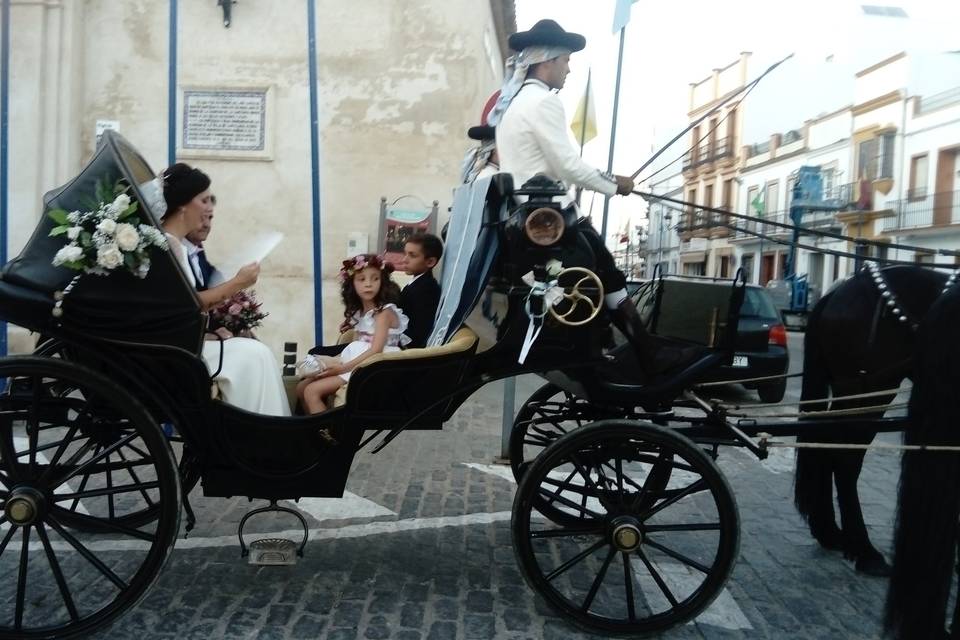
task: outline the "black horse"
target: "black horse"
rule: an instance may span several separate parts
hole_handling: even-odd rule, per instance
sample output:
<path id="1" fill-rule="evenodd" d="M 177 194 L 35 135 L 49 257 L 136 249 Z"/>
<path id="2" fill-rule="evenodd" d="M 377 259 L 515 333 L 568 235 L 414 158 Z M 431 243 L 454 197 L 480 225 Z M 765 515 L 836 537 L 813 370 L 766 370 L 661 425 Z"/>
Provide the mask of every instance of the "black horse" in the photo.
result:
<path id="1" fill-rule="evenodd" d="M 894 546 L 894 562 L 886 606 L 885 627 L 897 639 L 922 640 L 960 637 L 960 602 L 954 613 L 952 633 L 944 629 L 958 537 L 958 517 L 960 513 L 960 453 L 949 452 L 908 451 L 903 455 Z M 910 429 L 905 437 L 905 443 L 960 447 L 960 392 L 960 331 L 960 287 L 953 286 L 934 304 L 921 324 L 917 338 L 916 372 L 909 408 Z"/>
<path id="2" fill-rule="evenodd" d="M 804 373 L 801 398 L 805 400 L 855 395 L 897 388 L 905 378 L 911 377 L 919 322 L 942 293 L 947 277 L 942 273 L 918 266 L 895 266 L 881 269 L 869 263 L 866 267 L 834 288 L 817 303 L 808 320 L 804 353 Z M 847 558 L 853 560 L 858 571 L 877 576 L 889 575 L 890 568 L 883 556 L 870 542 L 860 506 L 857 483 L 865 455 L 864 451 L 818 449 L 798 449 L 795 482 L 795 504 L 808 523 L 811 533 L 824 548 L 842 550 Z M 876 432 L 838 433 L 825 429 L 811 429 L 797 439 L 801 442 L 825 442 L 867 444 L 873 440 Z M 889 405 L 895 394 L 803 405 L 806 411 Z M 836 523 L 833 503 L 833 484 L 835 484 L 841 524 Z M 881 417 L 886 409 L 878 408 L 876 416 Z"/>

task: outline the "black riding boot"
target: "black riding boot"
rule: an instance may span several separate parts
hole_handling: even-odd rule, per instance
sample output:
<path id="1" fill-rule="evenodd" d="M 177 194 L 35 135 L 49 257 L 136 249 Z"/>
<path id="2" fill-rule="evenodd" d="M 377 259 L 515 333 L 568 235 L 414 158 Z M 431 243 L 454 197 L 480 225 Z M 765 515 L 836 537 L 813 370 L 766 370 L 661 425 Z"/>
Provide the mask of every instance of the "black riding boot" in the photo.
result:
<path id="1" fill-rule="evenodd" d="M 641 367 L 647 375 L 653 376 L 684 368 L 697 360 L 702 354 L 702 350 L 695 347 L 679 348 L 663 345 L 649 334 L 640 317 L 635 305 L 629 298 L 625 298 L 612 313 L 612 318 L 615 325 L 625 336 L 633 347 Z"/>

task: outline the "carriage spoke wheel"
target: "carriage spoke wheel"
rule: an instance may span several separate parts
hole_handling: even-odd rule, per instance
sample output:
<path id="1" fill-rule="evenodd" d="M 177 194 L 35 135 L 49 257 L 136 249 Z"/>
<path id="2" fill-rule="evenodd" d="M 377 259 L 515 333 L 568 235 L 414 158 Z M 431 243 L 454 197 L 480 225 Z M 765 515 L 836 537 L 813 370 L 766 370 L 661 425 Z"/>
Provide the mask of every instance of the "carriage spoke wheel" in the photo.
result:
<path id="1" fill-rule="evenodd" d="M 514 477 L 519 483 L 528 467 L 532 465 L 541 452 L 563 435 L 600 417 L 589 403 L 563 390 L 551 383 L 547 383 L 532 394 L 517 413 L 511 433 L 510 444 L 510 462 Z M 560 524 L 575 524 L 582 519 L 584 512 L 578 509 L 573 509 L 548 497 L 538 495 L 534 498 L 537 511 Z M 648 489 L 652 491 L 664 490 L 670 478 L 672 467 L 668 456 L 662 453 L 659 460 L 652 465 L 647 482 Z M 607 460 L 596 469 L 597 473 L 607 475 L 617 471 Z M 580 493 L 579 502 L 582 507 L 590 497 L 594 487 L 586 487 Z M 651 499 L 645 496 L 643 505 Z"/>
<path id="2" fill-rule="evenodd" d="M 623 420 L 609 420 L 593 423 L 561 437 L 551 444 L 524 474 L 513 505 L 512 534 L 515 554 L 526 581 L 549 605 L 573 623 L 592 632 L 627 635 L 657 632 L 690 620 L 704 610 L 720 592 L 732 571 L 739 550 L 739 517 L 734 497 L 724 477 L 709 456 L 686 437 L 654 425 Z M 539 516 L 538 500 L 548 501 L 576 516 L 576 523 L 561 523 Z M 671 469 L 665 482 L 661 474 L 665 466 Z"/>
<path id="3" fill-rule="evenodd" d="M 0 585 L 0 638 L 83 637 L 108 624 L 142 597 L 158 575 L 173 546 L 179 528 L 180 490 L 176 465 L 164 436 L 144 407 L 121 388 L 94 371 L 60 359 L 26 357 L 0 360 L 0 574 L 8 577 Z"/>

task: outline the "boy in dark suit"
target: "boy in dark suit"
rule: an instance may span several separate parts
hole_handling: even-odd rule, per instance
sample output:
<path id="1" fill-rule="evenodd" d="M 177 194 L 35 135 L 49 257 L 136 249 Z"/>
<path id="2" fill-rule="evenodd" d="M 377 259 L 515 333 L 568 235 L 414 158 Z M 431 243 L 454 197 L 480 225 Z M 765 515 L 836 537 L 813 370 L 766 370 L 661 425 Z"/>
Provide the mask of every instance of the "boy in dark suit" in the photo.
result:
<path id="1" fill-rule="evenodd" d="M 431 271 L 437 264 L 442 256 L 443 248 L 441 240 L 432 234 L 418 233 L 408 239 L 404 247 L 404 271 L 415 278 L 402 290 L 400 298 L 400 308 L 409 319 L 408 328 L 405 333 L 411 340 L 407 348 L 423 348 L 432 330 L 441 292 L 440 287 Z"/>

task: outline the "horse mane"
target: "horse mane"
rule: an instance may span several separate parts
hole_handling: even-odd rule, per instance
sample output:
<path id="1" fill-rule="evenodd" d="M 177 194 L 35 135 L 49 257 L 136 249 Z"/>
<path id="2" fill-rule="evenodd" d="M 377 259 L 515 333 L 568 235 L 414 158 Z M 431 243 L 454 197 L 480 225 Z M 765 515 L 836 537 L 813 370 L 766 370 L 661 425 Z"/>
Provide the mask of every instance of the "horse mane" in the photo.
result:
<path id="1" fill-rule="evenodd" d="M 897 638 L 921 639 L 942 637 L 953 571 L 960 512 L 960 456 L 955 452 L 908 451 L 903 455 L 894 543 L 894 566 L 887 597 L 884 624 L 886 631 Z M 904 437 L 907 444 L 960 446 L 960 396 L 957 392 L 960 372 L 960 287 L 955 286 L 936 301 L 922 320 L 917 335 L 914 382 L 909 408 L 910 426 Z"/>

